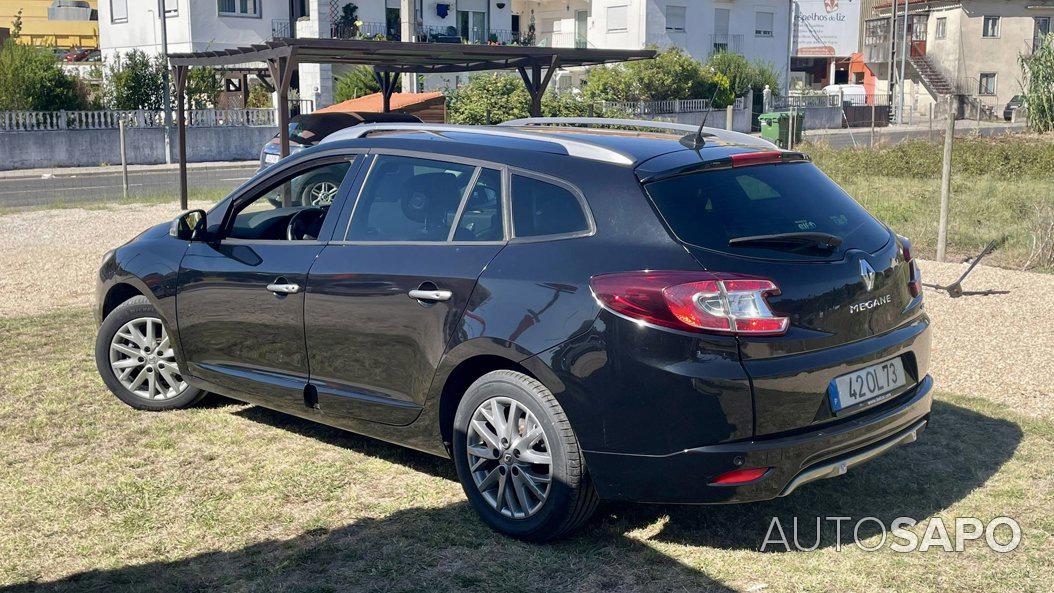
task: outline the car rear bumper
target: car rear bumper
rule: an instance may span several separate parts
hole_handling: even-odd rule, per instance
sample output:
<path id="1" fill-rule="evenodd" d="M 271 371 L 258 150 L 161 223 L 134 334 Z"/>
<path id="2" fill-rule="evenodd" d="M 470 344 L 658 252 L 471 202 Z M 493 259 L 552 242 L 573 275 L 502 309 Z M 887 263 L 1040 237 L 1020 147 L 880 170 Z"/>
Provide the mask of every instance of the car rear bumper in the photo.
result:
<path id="1" fill-rule="evenodd" d="M 915 387 L 880 409 L 856 415 L 843 422 L 812 431 L 786 436 L 698 447 L 667 455 L 636 455 L 586 451 L 586 461 L 601 498 L 659 503 L 735 503 L 765 500 L 789 494 L 802 485 L 815 480 L 841 475 L 854 466 L 880 455 L 897 445 L 912 442 L 928 423 L 932 402 L 932 379 L 927 374 Z M 750 483 L 732 486 L 709 484 L 719 475 L 736 469 L 772 467 L 764 476 Z"/>

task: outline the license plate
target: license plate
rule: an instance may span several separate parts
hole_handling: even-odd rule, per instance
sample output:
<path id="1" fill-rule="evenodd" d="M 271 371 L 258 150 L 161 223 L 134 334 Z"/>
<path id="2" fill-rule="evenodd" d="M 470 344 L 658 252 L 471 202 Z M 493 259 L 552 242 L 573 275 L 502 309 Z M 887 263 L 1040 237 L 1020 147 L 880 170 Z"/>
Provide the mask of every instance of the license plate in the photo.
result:
<path id="1" fill-rule="evenodd" d="M 276 154 L 265 154 L 264 162 L 268 164 L 272 164 L 278 162 L 280 156 Z"/>
<path id="2" fill-rule="evenodd" d="M 889 395 L 898 388 L 907 384 L 907 378 L 904 369 L 902 359 L 897 357 L 836 378 L 832 382 L 830 389 L 830 395 L 832 408 L 835 412 L 866 402 L 875 403 Z"/>

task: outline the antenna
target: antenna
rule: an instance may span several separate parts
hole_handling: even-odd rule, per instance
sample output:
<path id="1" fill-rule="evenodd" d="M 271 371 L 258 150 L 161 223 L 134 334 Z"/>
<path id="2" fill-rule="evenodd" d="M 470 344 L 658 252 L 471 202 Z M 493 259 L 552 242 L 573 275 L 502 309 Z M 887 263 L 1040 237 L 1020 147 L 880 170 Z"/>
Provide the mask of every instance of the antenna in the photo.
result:
<path id="1" fill-rule="evenodd" d="M 703 137 L 703 130 L 709 115 L 712 111 L 716 95 L 721 87 L 717 85 L 712 95 L 708 108 L 704 114 L 698 129 L 694 135 L 687 135 L 681 138 L 680 143 L 691 150 L 699 151 L 705 145 L 705 141 Z"/>

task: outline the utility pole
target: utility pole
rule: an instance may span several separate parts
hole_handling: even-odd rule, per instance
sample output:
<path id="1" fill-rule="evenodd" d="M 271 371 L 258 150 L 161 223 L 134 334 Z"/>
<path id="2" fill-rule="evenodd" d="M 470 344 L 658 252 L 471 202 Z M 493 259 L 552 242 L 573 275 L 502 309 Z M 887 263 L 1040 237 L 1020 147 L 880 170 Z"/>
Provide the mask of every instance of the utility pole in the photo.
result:
<path id="1" fill-rule="evenodd" d="M 903 123 L 904 98 L 905 92 L 906 66 L 907 56 L 909 52 L 907 31 L 908 27 L 909 0 L 905 0 L 903 19 L 903 29 L 901 33 L 902 38 L 900 76 L 899 95 L 897 114 L 897 119 L 898 123 Z"/>
<path id="2" fill-rule="evenodd" d="M 400 39 L 404 42 L 411 42 L 415 40 L 414 38 L 416 18 L 415 4 L 415 0 L 400 0 Z M 417 73 L 405 73 L 402 79 L 402 92 L 408 92 L 412 93 L 417 92 L 416 84 L 417 80 Z"/>
<path id="3" fill-rule="evenodd" d="M 889 41 L 887 79 L 887 108 L 891 108 L 894 104 L 893 89 L 894 74 L 896 66 L 895 63 L 895 50 L 896 28 L 897 10 L 898 2 L 893 0 L 888 32 Z"/>
<path id="4" fill-rule="evenodd" d="M 158 0 L 158 12 L 160 20 L 161 40 L 161 50 L 164 62 L 163 75 L 163 105 L 164 113 L 163 118 L 165 150 L 165 164 L 172 164 L 171 150 L 172 107 L 171 102 L 170 75 L 170 68 L 168 58 L 167 27 L 167 20 L 165 8 L 165 0 Z"/>

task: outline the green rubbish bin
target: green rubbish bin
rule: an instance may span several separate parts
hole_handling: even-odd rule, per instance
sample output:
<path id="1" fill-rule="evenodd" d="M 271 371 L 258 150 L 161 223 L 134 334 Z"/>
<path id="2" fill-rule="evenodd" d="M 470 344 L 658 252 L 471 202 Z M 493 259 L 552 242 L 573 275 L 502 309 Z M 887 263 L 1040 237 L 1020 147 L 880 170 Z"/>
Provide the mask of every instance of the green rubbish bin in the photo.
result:
<path id="1" fill-rule="evenodd" d="M 762 138 L 770 141 L 785 149 L 788 148 L 788 142 L 790 118 L 790 112 L 786 111 L 763 113 L 758 116 Z M 799 111 L 795 114 L 794 137 L 794 145 L 802 143 L 802 133 L 804 125 L 804 113 Z"/>

